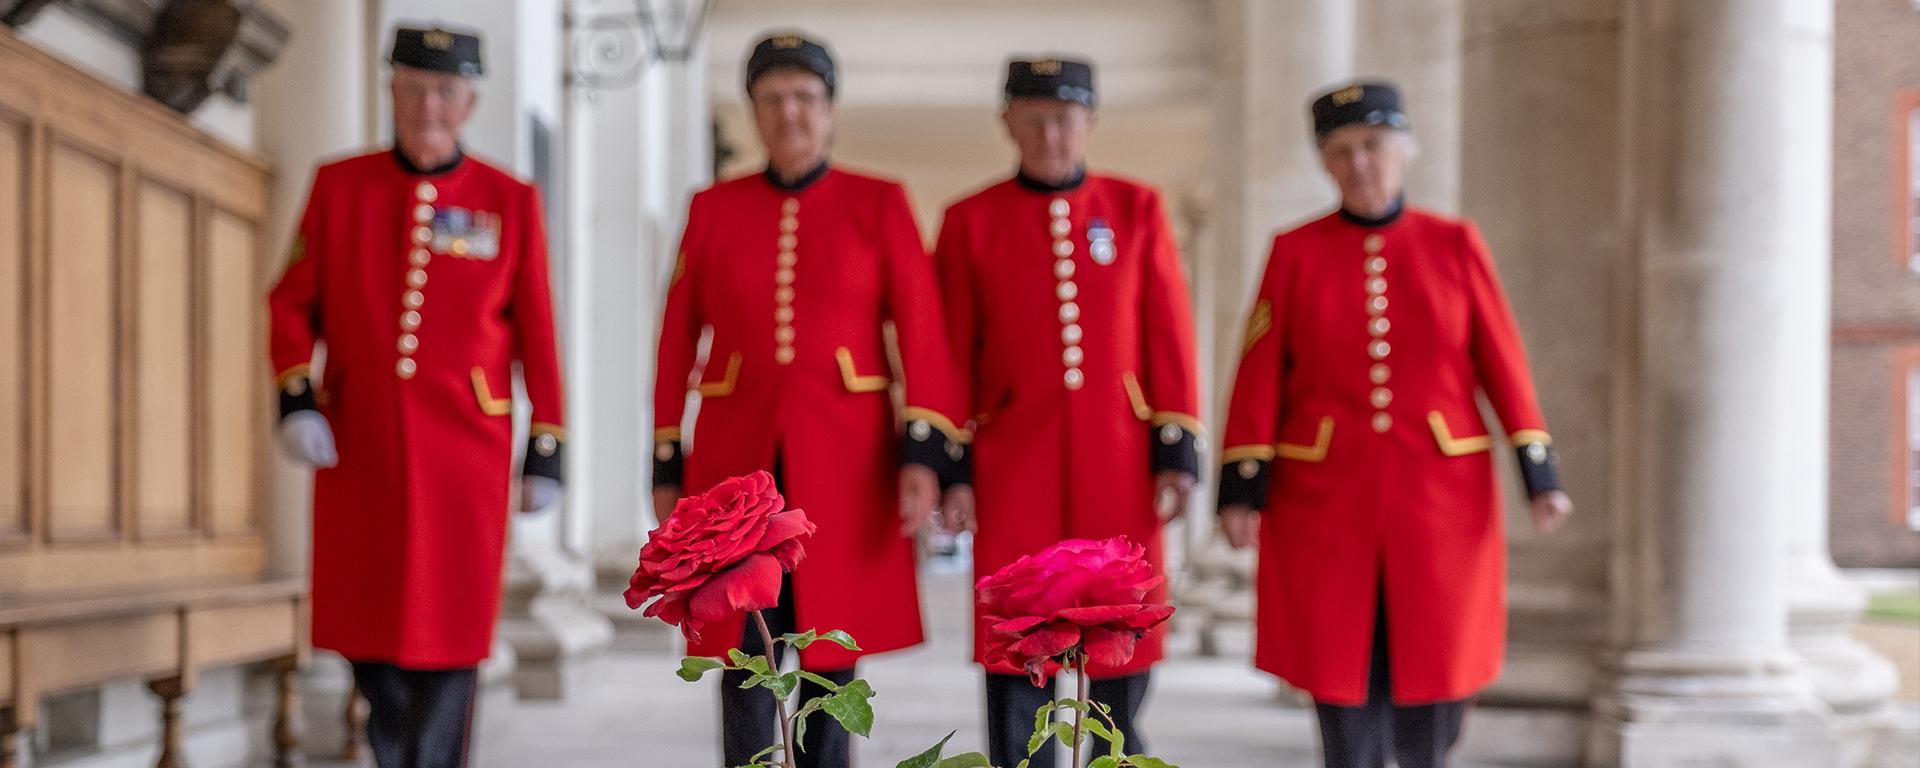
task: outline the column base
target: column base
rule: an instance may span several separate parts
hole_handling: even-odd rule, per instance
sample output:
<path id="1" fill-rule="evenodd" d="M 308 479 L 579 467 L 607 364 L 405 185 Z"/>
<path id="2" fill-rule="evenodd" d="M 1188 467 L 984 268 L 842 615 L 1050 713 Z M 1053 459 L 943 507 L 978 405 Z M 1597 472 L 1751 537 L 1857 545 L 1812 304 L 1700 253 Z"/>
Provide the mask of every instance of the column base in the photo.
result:
<path id="1" fill-rule="evenodd" d="M 575 685 L 583 664 L 603 652 L 613 639 L 612 622 L 591 606 L 592 564 L 570 560 L 556 551 L 539 550 L 514 553 L 508 567 L 505 607 L 500 625 L 500 637 L 512 646 L 517 665 L 513 672 L 513 685 L 522 699 L 559 700 Z"/>
<path id="2" fill-rule="evenodd" d="M 1852 631 L 1866 605 L 1866 594 L 1826 562 L 1803 563 L 1789 582 L 1789 640 L 1794 651 L 1803 659 L 1802 668 L 1816 696 L 1841 715 L 1870 715 L 1886 708 L 1897 690 L 1898 672 L 1889 660 L 1853 639 Z"/>
<path id="3" fill-rule="evenodd" d="M 1814 695 L 1793 658 L 1787 656 L 1710 654 L 1675 651 L 1640 651 L 1627 654 L 1619 665 L 1620 675 L 1594 704 L 1594 725 L 1588 738 L 1587 765 L 1626 768 L 1665 768 L 1689 765 L 1725 765 L 1746 768 L 1840 768 L 1841 747 L 1832 727 L 1831 710 Z"/>

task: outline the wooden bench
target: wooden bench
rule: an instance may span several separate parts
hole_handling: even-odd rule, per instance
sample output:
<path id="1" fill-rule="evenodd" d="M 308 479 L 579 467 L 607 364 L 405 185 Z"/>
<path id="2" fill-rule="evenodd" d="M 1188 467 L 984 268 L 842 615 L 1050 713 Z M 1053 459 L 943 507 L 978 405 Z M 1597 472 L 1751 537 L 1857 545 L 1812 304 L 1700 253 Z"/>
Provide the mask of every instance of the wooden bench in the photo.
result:
<path id="1" fill-rule="evenodd" d="M 271 663 L 278 677 L 272 737 L 276 766 L 297 765 L 297 673 L 305 661 L 306 615 L 303 581 L 280 581 L 213 581 L 109 590 L 0 593 L 0 768 L 16 768 L 16 734 L 37 724 L 40 698 L 126 680 L 142 680 L 160 698 L 161 741 L 158 768 L 178 768 L 182 763 L 179 700 L 193 689 L 199 674 L 209 669 L 262 662 Z"/>

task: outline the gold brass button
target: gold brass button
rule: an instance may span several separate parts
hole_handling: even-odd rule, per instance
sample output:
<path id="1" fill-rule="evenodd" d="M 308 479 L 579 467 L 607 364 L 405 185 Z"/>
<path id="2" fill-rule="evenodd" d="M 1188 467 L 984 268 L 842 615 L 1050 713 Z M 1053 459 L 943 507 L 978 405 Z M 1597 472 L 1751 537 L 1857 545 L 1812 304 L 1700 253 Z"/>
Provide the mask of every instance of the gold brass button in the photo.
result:
<path id="1" fill-rule="evenodd" d="M 1069 301 L 1062 304 L 1060 309 L 1059 316 L 1063 323 L 1076 323 L 1080 317 L 1080 309 L 1076 303 Z"/>
<path id="2" fill-rule="evenodd" d="M 1056 262 L 1054 271 L 1056 279 L 1065 280 L 1070 279 L 1074 275 L 1076 268 L 1075 262 L 1070 259 L 1063 258 Z"/>
<path id="3" fill-rule="evenodd" d="M 1377 385 L 1384 385 L 1389 380 L 1391 372 L 1389 366 L 1383 363 L 1376 363 L 1371 368 L 1369 374 L 1370 381 Z"/>
<path id="4" fill-rule="evenodd" d="M 1381 234 L 1373 233 L 1366 237 L 1363 244 L 1366 251 L 1371 254 L 1376 254 L 1382 252 L 1384 245 L 1384 238 Z"/>
<path id="5" fill-rule="evenodd" d="M 432 183 L 423 181 L 418 184 L 416 188 L 416 196 L 421 200 L 427 202 L 434 202 L 437 198 L 437 189 Z"/>
<path id="6" fill-rule="evenodd" d="M 417 371 L 417 364 L 411 357 L 403 357 L 398 362 L 396 366 L 396 373 L 402 379 L 411 379 Z"/>
<path id="7" fill-rule="evenodd" d="M 1080 343 L 1083 337 L 1083 331 L 1081 326 L 1076 323 L 1070 323 L 1062 327 L 1061 337 L 1063 344 L 1076 345 Z"/>
<path id="8" fill-rule="evenodd" d="M 1067 216 L 1071 210 L 1068 201 L 1062 198 L 1054 198 L 1049 205 L 1049 211 L 1050 215 L 1056 218 L 1062 218 Z"/>
<path id="9" fill-rule="evenodd" d="M 1378 412 L 1373 416 L 1371 425 L 1373 430 L 1377 433 L 1384 433 L 1390 430 L 1392 426 L 1392 417 L 1388 414 L 1384 412 Z"/>
<path id="10" fill-rule="evenodd" d="M 1079 368 L 1070 368 L 1065 371 L 1063 378 L 1063 382 L 1066 388 L 1070 390 L 1078 390 L 1083 387 L 1085 382 L 1084 375 Z"/>

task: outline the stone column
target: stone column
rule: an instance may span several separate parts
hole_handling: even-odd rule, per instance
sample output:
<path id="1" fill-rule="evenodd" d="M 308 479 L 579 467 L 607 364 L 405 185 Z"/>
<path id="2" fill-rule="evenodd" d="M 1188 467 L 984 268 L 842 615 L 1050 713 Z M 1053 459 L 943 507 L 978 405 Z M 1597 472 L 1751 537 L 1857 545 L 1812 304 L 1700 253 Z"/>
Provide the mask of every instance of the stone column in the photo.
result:
<path id="1" fill-rule="evenodd" d="M 1399 85 L 1420 150 L 1407 171 L 1406 192 L 1410 204 L 1451 214 L 1459 211 L 1461 195 L 1463 24 L 1463 0 L 1362 0 L 1357 6 L 1354 73 L 1359 77 L 1382 77 Z M 1474 3 L 1476 13 L 1500 13 L 1498 4 Z"/>
<path id="2" fill-rule="evenodd" d="M 273 255 L 283 257 L 304 207 L 315 168 L 324 160 L 364 150 L 370 145 L 368 73 L 364 65 L 372 59 L 365 2 L 315 3 L 302 0 L 263 0 L 266 8 L 286 22 L 292 34 L 278 62 L 255 81 L 257 149 L 273 159 L 275 168 L 268 233 Z M 279 576 L 304 577 L 309 573 L 312 471 L 286 458 L 275 446 L 269 446 L 267 509 L 270 569 Z M 305 749 L 316 755 L 335 753 L 344 743 L 343 714 L 351 684 L 348 668 L 338 657 L 321 653 L 302 674 Z M 281 262 L 276 261 L 267 272 L 277 274 Z"/>
<path id="3" fill-rule="evenodd" d="M 1615 568 L 1624 651 L 1613 679 L 1598 701 L 1589 761 L 1605 765 L 1824 766 L 1838 764 L 1826 706 L 1816 698 L 1789 641 L 1786 542 L 1803 484 L 1818 484 L 1825 463 L 1802 456 L 1786 443 L 1807 434 L 1781 429 L 1797 410 L 1826 410 L 1825 387 L 1809 386 L 1804 371 L 1825 369 L 1824 343 L 1799 342 L 1809 318 L 1824 317 L 1829 160 L 1831 0 L 1629 0 L 1625 5 L 1624 233 L 1635 291 L 1625 371 L 1633 379 L 1621 402 L 1629 439 L 1621 441 L 1626 488 L 1637 489 L 1631 515 L 1623 516 Z"/>
<path id="4" fill-rule="evenodd" d="M 1217 59 L 1213 134 L 1216 165 L 1214 195 L 1205 215 L 1195 219 L 1211 246 L 1197 249 L 1193 273 L 1195 295 L 1210 299 L 1196 302 L 1201 369 L 1211 374 L 1207 414 L 1224 414 L 1231 374 L 1238 364 L 1246 315 L 1261 276 L 1272 237 L 1281 230 L 1335 207 L 1338 196 L 1319 164 L 1310 125 L 1308 104 L 1314 93 L 1353 75 L 1355 10 L 1340 0 L 1232 0 L 1214 4 Z M 1189 568 L 1193 578 L 1180 597 L 1184 608 L 1201 617 L 1203 651 L 1215 651 L 1212 628 L 1222 621 L 1242 622 L 1249 618 L 1251 555 L 1227 552 L 1224 542 L 1213 541 L 1214 526 L 1197 526 Z M 1200 491 L 1210 500 L 1211 488 Z"/>
<path id="5" fill-rule="evenodd" d="M 1519 480 L 1504 473 L 1501 488 L 1508 498 L 1510 547 L 1510 646 L 1507 672 L 1483 698 L 1489 704 L 1582 707 L 1591 694 L 1594 658 L 1606 637 L 1609 524 L 1618 502 L 1611 486 L 1613 426 L 1607 399 L 1616 382 L 1614 310 L 1632 294 L 1616 282 L 1620 271 L 1618 217 L 1619 4 L 1611 0 L 1551 0 L 1521 4 L 1470 3 L 1465 19 L 1464 99 L 1455 107 L 1464 117 L 1461 156 L 1463 213 L 1479 224 L 1491 247 L 1521 328 L 1544 412 L 1562 460 L 1562 478 L 1577 507 L 1576 516 L 1550 538 L 1533 534 Z M 1511 454 L 1502 452 L 1502 468 L 1511 471 Z M 1427 123 L 1414 113 L 1415 134 Z M 1577 734 L 1567 749 L 1578 754 Z"/>

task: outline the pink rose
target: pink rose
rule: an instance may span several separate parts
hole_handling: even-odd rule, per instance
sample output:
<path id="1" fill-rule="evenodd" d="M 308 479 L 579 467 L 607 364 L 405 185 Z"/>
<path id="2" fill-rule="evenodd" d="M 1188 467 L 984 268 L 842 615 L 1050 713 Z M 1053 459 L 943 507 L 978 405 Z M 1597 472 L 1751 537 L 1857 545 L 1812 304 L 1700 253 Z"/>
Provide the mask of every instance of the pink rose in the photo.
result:
<path id="1" fill-rule="evenodd" d="M 1004 662 L 1024 668 L 1040 686 L 1066 654 L 1077 649 L 1091 662 L 1114 667 L 1131 660 L 1137 640 L 1174 613 L 1171 605 L 1142 603 L 1148 592 L 1165 581 L 1145 558 L 1145 549 L 1120 536 L 1102 541 L 1068 540 L 1021 559 L 980 580 L 975 587 L 979 610 L 989 623 L 985 659 L 990 663 Z"/>
<path id="2" fill-rule="evenodd" d="M 703 494 L 680 499 L 668 521 L 654 531 L 640 553 L 638 566 L 624 595 L 629 606 L 636 609 L 657 597 L 644 614 L 681 627 L 689 637 L 697 637 L 705 623 L 724 620 L 749 611 L 774 607 L 778 600 L 783 573 L 792 570 L 805 556 L 803 541 L 816 530 L 801 509 L 785 510 L 785 502 L 766 471 L 725 480 Z"/>

